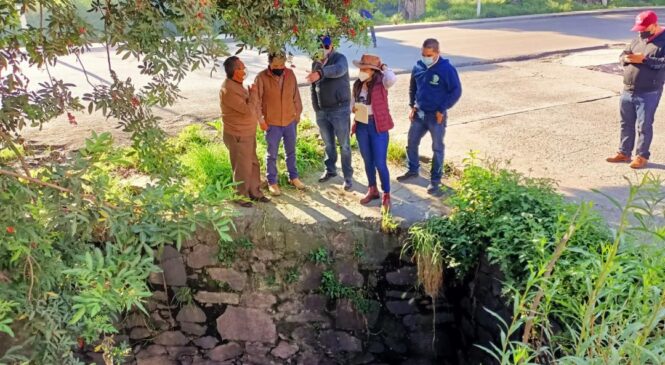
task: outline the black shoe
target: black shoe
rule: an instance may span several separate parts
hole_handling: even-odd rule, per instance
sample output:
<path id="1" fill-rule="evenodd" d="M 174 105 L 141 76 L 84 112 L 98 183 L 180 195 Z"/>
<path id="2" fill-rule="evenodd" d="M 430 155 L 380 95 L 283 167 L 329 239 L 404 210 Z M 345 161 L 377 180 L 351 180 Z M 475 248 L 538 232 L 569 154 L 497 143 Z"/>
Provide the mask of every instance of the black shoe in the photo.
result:
<path id="1" fill-rule="evenodd" d="M 408 171 L 402 175 L 396 177 L 396 180 L 400 182 L 405 181 L 411 178 L 419 176 L 419 174 L 418 172 Z"/>
<path id="2" fill-rule="evenodd" d="M 441 195 L 442 192 L 440 188 L 440 184 L 436 183 L 430 183 L 427 188 L 427 193 L 431 195 L 437 196 Z"/>
<path id="3" fill-rule="evenodd" d="M 326 171 L 321 176 L 318 181 L 321 183 L 327 182 L 330 179 L 337 176 L 337 173 L 332 172 L 328 172 Z"/>
<path id="4" fill-rule="evenodd" d="M 265 196 L 263 196 L 256 198 L 257 197 L 252 197 L 252 200 L 258 202 L 264 203 L 268 203 L 272 201 L 271 200 L 269 197 Z"/>
<path id="5" fill-rule="evenodd" d="M 245 208 L 252 208 L 254 204 L 250 201 L 244 200 L 234 200 L 233 202 L 238 205 Z"/>
<path id="6" fill-rule="evenodd" d="M 352 180 L 350 179 L 345 179 L 343 184 L 343 188 L 345 191 L 350 192 L 352 189 Z"/>

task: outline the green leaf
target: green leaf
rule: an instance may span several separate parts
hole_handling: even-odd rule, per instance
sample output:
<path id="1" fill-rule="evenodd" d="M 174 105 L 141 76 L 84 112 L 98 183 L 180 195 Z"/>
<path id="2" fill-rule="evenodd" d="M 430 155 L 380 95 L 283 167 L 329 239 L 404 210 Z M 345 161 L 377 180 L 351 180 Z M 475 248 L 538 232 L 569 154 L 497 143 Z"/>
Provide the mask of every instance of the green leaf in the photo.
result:
<path id="1" fill-rule="evenodd" d="M 76 324 L 86 313 L 86 312 L 85 308 L 80 308 L 74 315 L 70 321 L 69 320 L 69 324 Z"/>

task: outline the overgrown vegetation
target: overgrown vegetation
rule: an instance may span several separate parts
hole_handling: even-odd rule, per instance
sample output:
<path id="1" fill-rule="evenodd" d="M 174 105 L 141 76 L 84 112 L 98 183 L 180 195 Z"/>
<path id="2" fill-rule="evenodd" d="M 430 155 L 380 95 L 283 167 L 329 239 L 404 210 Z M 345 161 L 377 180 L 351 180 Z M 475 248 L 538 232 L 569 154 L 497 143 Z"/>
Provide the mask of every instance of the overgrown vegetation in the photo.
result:
<path id="1" fill-rule="evenodd" d="M 131 186 L 117 174 L 124 165 L 124 152 L 117 151 L 109 134 L 101 134 L 87 141 L 84 148 L 70 155 L 70 163 L 48 165 L 32 171 L 32 177 L 0 179 L 0 295 L 0 302 L 4 304 L 0 313 L 0 331 L 12 335 L 18 334 L 32 352 L 12 351 L 14 357 L 40 364 L 59 363 L 64 364 L 77 363 L 71 350 L 79 337 L 92 344 L 102 335 L 111 335 L 117 332 L 113 325 L 119 314 L 132 308 L 143 309 L 142 301 L 151 295 L 147 283 L 147 275 L 158 270 L 153 261 L 153 256 L 165 243 L 178 246 L 201 226 L 213 226 L 224 240 L 229 238 L 230 216 L 224 205 L 211 205 L 198 194 L 184 192 L 184 179 L 174 177 L 139 186 Z M 179 164 L 173 164 L 169 171 L 180 172 Z M 176 161 L 175 156 L 164 154 L 164 159 Z"/>
<path id="2" fill-rule="evenodd" d="M 449 199 L 453 211 L 446 217 L 436 217 L 411 229 L 410 243 L 406 250 L 414 256 L 419 266 L 419 277 L 428 293 L 436 294 L 441 286 L 443 269 L 453 267 L 459 279 L 471 272 L 485 253 L 492 263 L 499 265 L 505 275 L 504 287 L 506 296 L 514 301 L 513 323 L 503 323 L 503 342 L 496 347 L 485 349 L 501 364 L 533 364 L 545 361 L 566 364 L 656 364 L 665 363 L 664 330 L 662 324 L 665 319 L 665 253 L 661 202 L 665 197 L 660 180 L 647 174 L 640 183 L 632 186 L 617 230 L 611 230 L 590 204 L 577 205 L 565 201 L 554 189 L 550 181 L 529 178 L 491 163 L 481 167 L 476 160 L 468 160 L 455 195 Z M 619 209 L 623 205 L 613 200 Z"/>
<path id="3" fill-rule="evenodd" d="M 142 301 L 151 294 L 146 286 L 148 275 L 157 270 L 152 258 L 165 243 L 178 246 L 200 226 L 214 227 L 223 241 L 229 241 L 230 219 L 225 203 L 231 196 L 221 149 L 212 142 L 197 149 L 187 148 L 201 143 L 188 139 L 185 146 L 172 145 L 151 108 L 171 106 L 181 97 L 179 84 L 190 72 L 206 68 L 216 72 L 221 59 L 229 54 L 221 33 L 237 39 L 241 50 L 254 47 L 263 50 L 299 49 L 315 57 L 320 51 L 317 35 L 329 32 L 337 41 L 367 42 L 366 22 L 357 12 L 367 1 L 266 1 L 250 6 L 244 1 L 174 0 L 135 1 L 67 0 L 0 0 L 0 271 L 0 363 L 55 364 L 62 365 L 79 364 L 73 352 L 80 342 L 92 345 L 84 350 L 101 350 L 108 365 L 127 352 L 109 337 L 116 331 L 112 324 L 128 309 L 142 309 Z M 108 120 L 130 136 L 131 145 L 122 149 L 115 147 L 110 134 L 93 135 L 78 152 L 54 158 L 30 160 L 32 148 L 22 134 L 26 127 L 40 128 L 58 118 L 66 118 L 71 125 L 77 125 L 77 114 L 86 112 Z M 67 56 L 75 59 L 87 81 L 82 86 L 52 77 L 51 67 Z M 141 86 L 115 71 L 111 52 L 137 65 Z M 89 74 L 86 54 L 95 45 L 105 53 L 104 71 Z M 309 143 L 300 160 L 307 162 L 316 151 Z M 18 346 L 5 350 L 10 336 Z M 31 80 L 34 74 L 46 75 L 43 80 Z M 22 17 L 27 15 L 30 25 L 22 25 Z M 190 158 L 179 159 L 182 151 Z"/>

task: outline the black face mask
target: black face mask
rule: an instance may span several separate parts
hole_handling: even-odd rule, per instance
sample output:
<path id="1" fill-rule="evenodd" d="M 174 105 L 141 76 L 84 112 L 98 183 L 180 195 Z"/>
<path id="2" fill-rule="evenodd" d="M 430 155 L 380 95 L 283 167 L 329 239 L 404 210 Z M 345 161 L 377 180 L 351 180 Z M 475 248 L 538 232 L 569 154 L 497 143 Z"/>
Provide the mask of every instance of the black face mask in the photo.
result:
<path id="1" fill-rule="evenodd" d="M 641 39 L 647 39 L 651 37 L 652 35 L 653 34 L 649 31 L 642 31 L 644 32 L 639 32 L 639 35 Z"/>
<path id="2" fill-rule="evenodd" d="M 271 71 L 274 75 L 279 76 L 283 75 L 284 69 L 271 69 Z"/>

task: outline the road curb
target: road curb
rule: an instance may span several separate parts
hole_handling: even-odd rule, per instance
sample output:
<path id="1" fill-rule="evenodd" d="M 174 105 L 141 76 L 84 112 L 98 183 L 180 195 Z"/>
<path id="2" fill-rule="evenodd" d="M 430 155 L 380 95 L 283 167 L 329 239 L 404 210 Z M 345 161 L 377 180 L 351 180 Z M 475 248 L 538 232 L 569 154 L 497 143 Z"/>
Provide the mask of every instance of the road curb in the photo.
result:
<path id="1" fill-rule="evenodd" d="M 491 18 L 434 22 L 401 24 L 395 25 L 383 25 L 375 27 L 376 33 L 409 30 L 461 26 L 480 24 L 496 23 L 525 20 L 529 20 L 546 19 L 564 17 L 572 17 L 594 15 L 619 14 L 636 12 L 648 9 L 653 10 L 665 10 L 665 6 L 654 6 L 652 7 L 634 7 L 614 9 L 608 9 L 584 11 L 552 13 Z"/>

